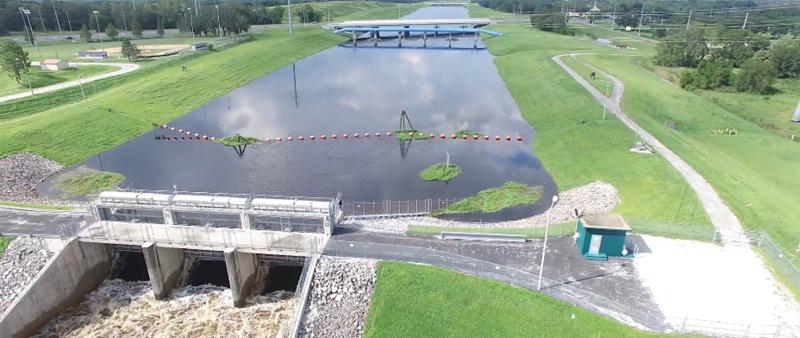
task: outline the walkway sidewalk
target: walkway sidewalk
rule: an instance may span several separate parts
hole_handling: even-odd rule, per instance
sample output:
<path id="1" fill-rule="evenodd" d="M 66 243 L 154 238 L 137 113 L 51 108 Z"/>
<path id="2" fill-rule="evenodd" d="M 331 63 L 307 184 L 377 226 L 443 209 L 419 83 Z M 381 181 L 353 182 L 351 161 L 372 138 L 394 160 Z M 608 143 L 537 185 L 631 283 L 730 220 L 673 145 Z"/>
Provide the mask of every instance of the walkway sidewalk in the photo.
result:
<path id="1" fill-rule="evenodd" d="M 125 74 L 136 70 L 140 67 L 138 64 L 126 63 L 103 63 L 80 62 L 76 63 L 70 63 L 70 66 L 77 66 L 94 65 L 111 66 L 119 68 L 119 69 L 115 71 L 91 76 L 80 80 L 73 80 L 33 89 L 33 95 L 30 90 L 21 93 L 0 97 L 0 103 L 9 101 L 58 90 L 77 86 L 99 80 Z M 38 66 L 40 62 L 31 62 L 32 66 Z"/>

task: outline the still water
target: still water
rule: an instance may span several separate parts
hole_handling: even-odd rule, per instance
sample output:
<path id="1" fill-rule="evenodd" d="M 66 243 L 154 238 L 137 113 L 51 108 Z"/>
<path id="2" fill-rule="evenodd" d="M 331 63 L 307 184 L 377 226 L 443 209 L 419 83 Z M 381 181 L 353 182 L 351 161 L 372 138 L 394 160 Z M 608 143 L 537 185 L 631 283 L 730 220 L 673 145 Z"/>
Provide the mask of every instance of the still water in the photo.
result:
<path id="1" fill-rule="evenodd" d="M 156 135 L 178 136 L 168 131 L 155 130 L 77 165 L 117 172 L 127 176 L 123 186 L 142 189 L 173 189 L 195 191 L 331 197 L 342 191 L 345 201 L 399 200 L 434 198 L 462 198 L 509 181 L 543 186 L 545 194 L 537 205 L 510 209 L 499 213 L 455 216 L 467 220 L 501 220 L 522 218 L 545 209 L 556 188 L 549 175 L 541 166 L 531 146 L 535 132 L 523 118 L 499 76 L 487 50 L 473 49 L 473 37 L 463 37 L 452 44 L 460 49 L 381 48 L 338 46 L 309 57 L 237 89 L 168 124 L 173 126 L 216 137 L 238 134 L 264 139 L 282 137 L 284 142 L 249 146 L 241 157 L 231 148 L 205 141 L 158 141 Z M 402 110 L 407 111 L 415 129 L 438 134 L 470 129 L 488 135 L 514 136 L 514 141 L 428 140 L 403 143 L 391 137 L 330 140 L 330 134 L 374 133 L 398 130 Z M 462 174 L 449 182 L 427 182 L 418 178 L 418 172 L 431 165 L 445 160 L 448 152 L 451 162 L 462 167 Z M 468 16 L 466 9 L 455 7 L 428 7 L 411 14 L 408 18 L 462 18 Z M 445 38 L 429 39 L 429 44 L 448 45 Z M 284 141 L 289 136 L 305 136 L 305 141 Z M 404 42 L 404 46 L 422 43 L 413 38 Z M 321 134 L 328 134 L 328 140 L 319 140 Z M 308 141 L 309 135 L 316 135 L 317 141 Z M 521 136 L 525 142 L 516 142 L 516 136 Z"/>

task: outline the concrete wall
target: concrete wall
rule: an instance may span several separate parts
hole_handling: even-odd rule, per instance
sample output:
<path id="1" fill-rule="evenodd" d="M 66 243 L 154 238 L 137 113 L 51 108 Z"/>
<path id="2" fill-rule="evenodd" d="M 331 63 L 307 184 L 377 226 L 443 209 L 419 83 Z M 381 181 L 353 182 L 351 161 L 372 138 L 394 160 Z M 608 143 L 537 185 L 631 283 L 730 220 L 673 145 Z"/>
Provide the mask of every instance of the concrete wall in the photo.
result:
<path id="1" fill-rule="evenodd" d="M 250 295 L 255 281 L 257 266 L 258 263 L 254 254 L 240 252 L 233 248 L 229 248 L 224 251 L 224 257 L 228 274 L 230 287 L 235 307 L 243 307 L 246 303 L 246 298 Z"/>
<path id="2" fill-rule="evenodd" d="M 153 242 L 148 242 L 141 246 L 147 268 L 153 292 L 156 299 L 165 299 L 169 294 L 178 284 L 184 264 L 185 257 L 183 249 L 159 247 Z"/>
<path id="3" fill-rule="evenodd" d="M 37 333 L 40 328 L 53 318 L 69 307 L 77 305 L 83 300 L 85 295 L 96 289 L 99 285 L 109 275 L 112 259 L 112 248 L 106 244 L 94 243 L 82 243 L 73 238 L 60 253 L 53 257 L 20 296 L 16 302 L 9 307 L 0 321 L 0 337 L 27 337 Z"/>

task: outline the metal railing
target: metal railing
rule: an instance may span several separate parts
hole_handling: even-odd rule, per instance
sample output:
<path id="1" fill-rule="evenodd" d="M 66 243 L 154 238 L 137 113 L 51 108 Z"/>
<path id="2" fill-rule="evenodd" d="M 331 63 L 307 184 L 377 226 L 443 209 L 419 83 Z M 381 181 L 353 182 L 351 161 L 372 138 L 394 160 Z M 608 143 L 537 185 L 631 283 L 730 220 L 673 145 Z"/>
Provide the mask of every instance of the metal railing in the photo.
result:
<path id="1" fill-rule="evenodd" d="M 447 207 L 457 202 L 456 198 L 447 198 L 443 199 L 420 199 L 400 201 L 374 201 L 352 202 L 343 202 L 342 209 L 346 218 L 359 218 L 401 216 L 426 215 L 438 209 Z"/>

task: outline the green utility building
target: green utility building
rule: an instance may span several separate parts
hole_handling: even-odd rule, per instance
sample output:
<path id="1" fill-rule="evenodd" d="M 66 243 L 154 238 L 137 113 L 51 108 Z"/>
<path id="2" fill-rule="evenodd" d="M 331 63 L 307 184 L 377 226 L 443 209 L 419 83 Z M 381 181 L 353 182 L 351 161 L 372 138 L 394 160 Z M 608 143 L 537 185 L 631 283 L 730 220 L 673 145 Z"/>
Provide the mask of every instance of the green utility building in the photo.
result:
<path id="1" fill-rule="evenodd" d="M 605 260 L 610 257 L 626 256 L 627 252 L 623 254 L 625 247 L 625 240 L 627 232 L 631 229 L 625 220 L 619 214 L 602 214 L 596 215 L 584 216 L 578 219 L 577 226 L 577 236 L 576 245 L 581 255 L 591 259 Z"/>

